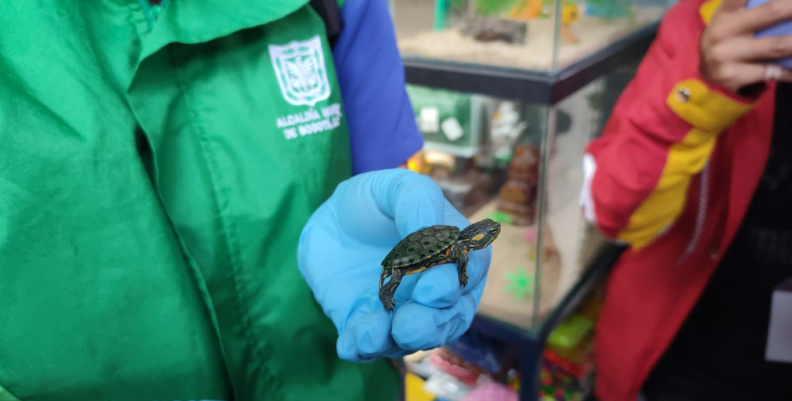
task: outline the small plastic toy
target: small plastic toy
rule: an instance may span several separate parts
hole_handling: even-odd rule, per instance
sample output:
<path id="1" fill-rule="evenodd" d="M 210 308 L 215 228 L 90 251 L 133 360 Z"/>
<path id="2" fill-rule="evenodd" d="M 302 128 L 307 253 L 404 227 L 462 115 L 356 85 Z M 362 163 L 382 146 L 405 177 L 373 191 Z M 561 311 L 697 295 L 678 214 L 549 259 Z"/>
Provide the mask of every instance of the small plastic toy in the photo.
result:
<path id="1" fill-rule="evenodd" d="M 504 401 L 518 401 L 518 394 L 513 391 L 508 387 L 496 382 L 488 382 L 479 386 L 466 397 L 462 401 L 489 401 L 493 400 Z"/>
<path id="2" fill-rule="evenodd" d="M 544 361 L 541 368 L 540 377 L 539 400 L 567 401 L 579 401 L 583 399 L 583 394 L 576 379 L 567 372 L 548 361 Z"/>
<path id="3" fill-rule="evenodd" d="M 512 220 L 511 215 L 508 214 L 508 213 L 497 211 L 490 213 L 485 217 L 487 218 L 502 224 L 511 224 Z"/>
<path id="4" fill-rule="evenodd" d="M 521 300 L 532 293 L 533 289 L 534 275 L 528 274 L 524 267 L 520 267 L 514 272 L 506 272 L 505 274 L 510 283 L 505 290 L 512 292 L 517 300 Z"/>
<path id="5" fill-rule="evenodd" d="M 517 20 L 531 20 L 539 18 L 542 13 L 543 4 L 541 0 L 524 0 L 516 3 L 509 13 L 510 18 Z"/>
<path id="6" fill-rule="evenodd" d="M 565 1 L 562 7 L 561 14 L 561 29 L 559 33 L 563 42 L 567 44 L 576 44 L 580 42 L 580 39 L 572 32 L 571 27 L 579 18 L 578 5 L 571 1 Z"/>
<path id="7" fill-rule="evenodd" d="M 569 349 L 575 347 L 593 327 L 593 322 L 585 316 L 578 314 L 572 314 L 561 322 L 551 333 L 548 338 L 548 344 L 556 348 Z"/>
<path id="8" fill-rule="evenodd" d="M 467 283 L 468 278 L 466 269 L 468 260 L 467 252 L 485 249 L 498 237 L 501 227 L 500 223 L 486 219 L 473 224 L 461 231 L 456 226 L 439 225 L 431 226 L 412 233 L 399 242 L 384 259 L 382 263 L 383 270 L 380 277 L 380 286 L 379 297 L 386 310 L 390 312 L 395 308 L 394 294 L 404 276 L 421 272 L 445 263 L 458 263 L 458 274 L 460 286 L 464 287 Z M 385 285 L 384 280 L 391 276 L 390 281 Z"/>

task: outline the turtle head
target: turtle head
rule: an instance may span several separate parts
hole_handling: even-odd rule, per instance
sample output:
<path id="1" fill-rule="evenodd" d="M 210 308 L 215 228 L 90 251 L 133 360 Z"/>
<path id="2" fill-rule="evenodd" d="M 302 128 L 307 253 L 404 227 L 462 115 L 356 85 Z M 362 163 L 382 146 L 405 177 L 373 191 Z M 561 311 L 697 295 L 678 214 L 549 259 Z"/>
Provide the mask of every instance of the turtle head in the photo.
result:
<path id="1" fill-rule="evenodd" d="M 500 232 L 501 224 L 490 219 L 485 219 L 470 225 L 461 232 L 458 238 L 459 243 L 466 249 L 470 251 L 484 249 L 496 239 Z"/>

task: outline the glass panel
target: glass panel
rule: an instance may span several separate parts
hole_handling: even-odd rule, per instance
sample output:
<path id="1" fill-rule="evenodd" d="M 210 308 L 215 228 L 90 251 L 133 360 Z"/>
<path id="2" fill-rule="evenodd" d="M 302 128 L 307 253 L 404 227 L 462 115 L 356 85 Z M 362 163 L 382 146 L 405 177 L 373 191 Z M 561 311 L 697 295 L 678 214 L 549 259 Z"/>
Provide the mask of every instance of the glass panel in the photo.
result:
<path id="1" fill-rule="evenodd" d="M 541 230 L 537 230 L 541 195 L 542 148 L 547 129 L 548 106 L 539 104 L 526 104 L 502 100 L 496 102 L 496 110 L 490 121 L 489 142 L 491 151 L 503 178 L 493 197 L 468 218 L 473 221 L 489 218 L 502 222 L 501 235 L 493 245 L 493 256 L 485 291 L 479 306 L 479 313 L 523 329 L 533 328 L 539 298 L 544 287 L 556 287 L 555 277 L 542 277 L 539 273 L 538 247 Z"/>
<path id="2" fill-rule="evenodd" d="M 443 190 L 448 200 L 472 221 L 490 218 L 503 223 L 501 234 L 493 247 L 493 257 L 488 280 L 478 313 L 527 329 L 533 326 L 536 297 L 540 295 L 537 271 L 538 217 L 541 159 L 543 140 L 546 136 L 548 107 L 538 104 L 527 104 L 490 98 L 483 96 L 408 85 L 408 89 L 417 123 L 425 138 L 425 149 L 409 161 L 409 168 L 432 177 Z M 557 277 L 548 276 L 541 286 L 556 287 Z"/>
<path id="3" fill-rule="evenodd" d="M 673 0 L 419 0 L 390 0 L 400 51 L 405 59 L 418 58 L 448 62 L 533 71 L 548 74 L 589 56 L 659 20 Z"/>
<path id="4" fill-rule="evenodd" d="M 603 93 L 603 79 L 598 79 L 550 109 L 550 119 L 555 122 L 555 127 L 548 130 L 543 193 L 541 244 L 543 251 L 539 274 L 545 282 L 552 277 L 554 285 L 542 286 L 543 295 L 537 299 L 536 317 L 540 323 L 567 294 L 577 281 L 587 262 L 581 259 L 584 248 L 584 236 L 587 232 L 579 201 L 584 178 L 582 158 L 587 144 L 600 130 L 602 117 L 600 104 Z M 590 244 L 587 240 L 587 252 L 596 254 L 599 244 Z"/>
<path id="5" fill-rule="evenodd" d="M 634 73 L 635 66 L 629 66 L 594 81 L 555 106 L 523 103 L 464 93 L 407 85 L 417 123 L 425 138 L 425 149 L 409 161 L 409 168 L 432 177 L 439 185 L 450 202 L 473 222 L 488 218 L 502 222 L 501 235 L 493 245 L 493 257 L 484 295 L 478 313 L 525 330 L 536 330 L 576 283 L 584 267 L 594 258 L 604 241 L 595 228 L 586 225 L 579 204 L 580 190 L 583 184 L 582 157 L 587 143 L 599 134 L 616 100 Z"/>

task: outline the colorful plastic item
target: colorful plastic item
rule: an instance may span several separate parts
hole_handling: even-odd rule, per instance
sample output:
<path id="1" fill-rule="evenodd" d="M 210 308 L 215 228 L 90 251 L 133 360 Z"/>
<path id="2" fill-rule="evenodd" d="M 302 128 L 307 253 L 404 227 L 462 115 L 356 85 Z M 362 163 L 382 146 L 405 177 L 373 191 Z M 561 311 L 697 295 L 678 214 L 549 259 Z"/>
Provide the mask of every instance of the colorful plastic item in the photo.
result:
<path id="1" fill-rule="evenodd" d="M 486 215 L 486 218 L 488 218 L 499 223 L 504 224 L 512 224 L 512 218 L 510 214 L 504 212 L 496 211 Z"/>
<path id="2" fill-rule="evenodd" d="M 572 314 L 561 322 L 555 330 L 553 330 L 548 338 L 548 344 L 555 348 L 566 349 L 570 349 L 576 346 L 589 332 L 593 327 L 593 322 L 585 316 L 578 314 Z"/>
<path id="3" fill-rule="evenodd" d="M 509 281 L 506 290 L 514 294 L 515 298 L 518 300 L 524 299 L 526 295 L 530 295 L 533 292 L 534 276 L 527 272 L 524 267 L 518 267 L 515 272 L 504 272 Z"/>
<path id="4" fill-rule="evenodd" d="M 578 381 L 575 377 L 554 365 L 545 361 L 542 365 L 540 376 L 539 401 L 547 399 L 555 401 L 581 401 L 583 398 L 583 393 L 580 388 Z"/>
<path id="5" fill-rule="evenodd" d="M 513 358 L 514 352 L 510 346 L 496 341 L 471 331 L 469 331 L 462 336 L 456 341 L 446 345 L 444 349 L 458 356 L 465 361 L 481 369 L 488 375 L 497 375 L 507 369 Z"/>
<path id="6" fill-rule="evenodd" d="M 430 362 L 437 367 L 458 380 L 462 383 L 468 386 L 472 386 L 476 384 L 481 374 L 481 371 L 474 368 L 473 365 L 467 364 L 459 358 L 450 358 L 447 353 L 435 352 L 430 357 Z"/>
<path id="7" fill-rule="evenodd" d="M 488 382 L 479 386 L 463 399 L 463 401 L 491 401 L 495 400 L 500 401 L 518 401 L 518 394 L 505 385 L 495 382 Z"/>
<path id="8" fill-rule="evenodd" d="M 408 372 L 405 377 L 405 401 L 434 401 L 436 396 L 424 389 L 424 381 L 415 374 Z"/>

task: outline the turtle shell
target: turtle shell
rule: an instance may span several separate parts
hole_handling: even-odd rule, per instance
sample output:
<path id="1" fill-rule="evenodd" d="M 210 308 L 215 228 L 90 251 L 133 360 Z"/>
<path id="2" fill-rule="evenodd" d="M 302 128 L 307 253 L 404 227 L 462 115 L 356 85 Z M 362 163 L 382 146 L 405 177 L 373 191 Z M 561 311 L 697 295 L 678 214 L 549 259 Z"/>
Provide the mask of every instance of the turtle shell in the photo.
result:
<path id="1" fill-rule="evenodd" d="M 414 265 L 428 259 L 432 256 L 444 251 L 456 241 L 460 232 L 459 228 L 454 226 L 437 225 L 422 229 L 410 234 L 397 244 L 386 257 L 382 263 L 382 268 L 396 268 Z"/>

